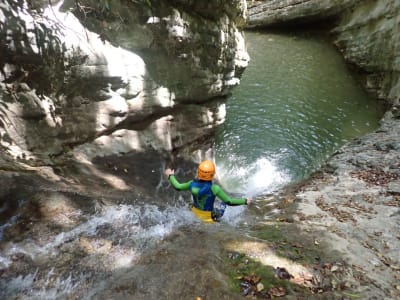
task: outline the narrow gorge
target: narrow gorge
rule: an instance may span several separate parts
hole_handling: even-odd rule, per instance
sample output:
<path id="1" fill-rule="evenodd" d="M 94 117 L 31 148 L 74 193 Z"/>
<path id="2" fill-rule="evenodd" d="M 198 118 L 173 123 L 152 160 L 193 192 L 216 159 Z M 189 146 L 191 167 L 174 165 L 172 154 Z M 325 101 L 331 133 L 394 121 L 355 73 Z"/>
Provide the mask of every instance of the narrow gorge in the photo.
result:
<path id="1" fill-rule="evenodd" d="M 9 299 L 210 299 L 243 299 L 246 295 L 266 299 L 282 296 L 286 299 L 395 299 L 400 297 L 400 238 L 398 231 L 400 219 L 400 3 L 396 0 L 331 0 L 213 1 L 91 0 L 37 1 L 5 0 L 0 6 L 0 298 Z M 387 108 L 377 130 L 347 143 L 333 154 L 322 167 L 308 178 L 267 194 L 253 194 L 253 203 L 246 209 L 231 209 L 225 221 L 211 228 L 195 220 L 187 208 L 187 199 L 171 189 L 163 175 L 163 168 L 175 166 L 180 177 L 191 178 L 196 163 L 205 158 L 214 158 L 216 130 L 225 122 L 227 104 L 251 62 L 246 45 L 246 31 L 265 33 L 271 31 L 298 32 L 312 29 L 327 34 L 365 91 Z M 289 278 L 281 278 L 276 272 L 282 268 L 290 273 Z"/>

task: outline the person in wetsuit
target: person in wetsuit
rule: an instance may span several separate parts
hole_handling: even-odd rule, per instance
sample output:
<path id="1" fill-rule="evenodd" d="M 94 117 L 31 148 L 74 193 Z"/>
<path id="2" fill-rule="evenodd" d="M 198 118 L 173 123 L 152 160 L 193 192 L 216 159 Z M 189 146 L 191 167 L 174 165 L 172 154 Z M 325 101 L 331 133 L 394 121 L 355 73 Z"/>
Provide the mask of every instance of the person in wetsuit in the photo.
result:
<path id="1" fill-rule="evenodd" d="M 219 185 L 213 184 L 212 180 L 215 174 L 215 164 L 207 159 L 199 164 L 197 172 L 197 178 L 181 184 L 176 178 L 174 174 L 174 170 L 169 168 L 165 170 L 165 173 L 173 187 L 178 190 L 191 190 L 193 202 L 192 210 L 198 218 L 206 222 L 218 222 L 222 216 L 224 209 L 223 207 L 222 210 L 214 209 L 214 202 L 216 197 L 222 200 L 226 205 L 234 206 L 235 205 L 248 205 L 252 201 L 248 198 L 232 198 L 227 195 Z"/>

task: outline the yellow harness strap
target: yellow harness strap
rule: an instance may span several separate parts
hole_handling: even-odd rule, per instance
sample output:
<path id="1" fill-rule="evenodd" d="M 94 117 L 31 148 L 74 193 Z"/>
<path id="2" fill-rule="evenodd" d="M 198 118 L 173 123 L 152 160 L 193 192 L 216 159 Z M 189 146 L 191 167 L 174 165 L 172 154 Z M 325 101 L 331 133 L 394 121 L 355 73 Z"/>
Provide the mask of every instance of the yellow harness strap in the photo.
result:
<path id="1" fill-rule="evenodd" d="M 205 211 L 195 208 L 197 207 L 192 206 L 191 210 L 198 218 L 204 222 L 209 223 L 214 223 L 214 221 L 211 216 L 211 212 L 209 211 Z"/>

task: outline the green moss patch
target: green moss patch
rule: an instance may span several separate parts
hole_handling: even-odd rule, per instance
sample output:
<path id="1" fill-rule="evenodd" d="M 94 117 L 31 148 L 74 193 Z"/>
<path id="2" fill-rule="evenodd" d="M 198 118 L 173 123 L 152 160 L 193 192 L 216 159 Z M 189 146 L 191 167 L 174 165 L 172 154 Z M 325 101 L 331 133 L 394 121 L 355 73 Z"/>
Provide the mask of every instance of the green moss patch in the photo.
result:
<path id="1" fill-rule="evenodd" d="M 318 235 L 305 232 L 303 233 L 298 232 L 299 230 L 293 224 L 285 223 L 277 223 L 276 225 L 264 226 L 261 228 L 256 228 L 252 231 L 251 235 L 256 238 L 265 241 L 274 251 L 277 255 L 306 265 L 320 262 L 324 255 L 326 260 L 330 260 L 332 255 L 329 255 L 329 258 L 326 257 L 326 249 L 318 242 Z"/>
<path id="2" fill-rule="evenodd" d="M 291 293 L 312 294 L 307 288 L 291 283 L 288 279 L 280 279 L 276 269 L 270 266 L 266 266 L 247 256 L 241 253 L 229 251 L 225 253 L 224 260 L 224 264 L 226 267 L 225 273 L 230 277 L 230 286 L 232 290 L 244 296 L 250 296 L 255 297 L 258 299 L 270 299 L 274 297 L 279 297 Z"/>

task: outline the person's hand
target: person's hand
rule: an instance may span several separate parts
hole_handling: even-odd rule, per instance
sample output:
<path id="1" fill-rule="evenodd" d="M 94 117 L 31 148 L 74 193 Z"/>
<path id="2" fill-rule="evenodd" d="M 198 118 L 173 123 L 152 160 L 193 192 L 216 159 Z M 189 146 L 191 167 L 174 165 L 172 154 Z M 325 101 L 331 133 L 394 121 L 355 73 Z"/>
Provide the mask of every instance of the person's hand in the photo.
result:
<path id="1" fill-rule="evenodd" d="M 165 173 L 165 174 L 168 178 L 170 175 L 174 175 L 174 170 L 169 168 L 167 168 L 164 173 Z"/>
<path id="2" fill-rule="evenodd" d="M 250 198 L 246 198 L 246 205 L 249 205 L 251 203 L 251 199 Z"/>

